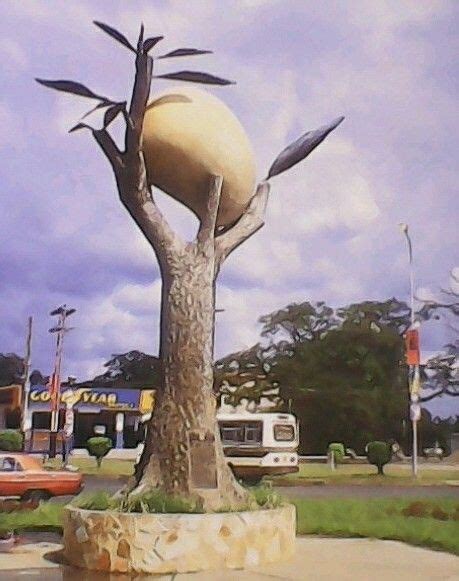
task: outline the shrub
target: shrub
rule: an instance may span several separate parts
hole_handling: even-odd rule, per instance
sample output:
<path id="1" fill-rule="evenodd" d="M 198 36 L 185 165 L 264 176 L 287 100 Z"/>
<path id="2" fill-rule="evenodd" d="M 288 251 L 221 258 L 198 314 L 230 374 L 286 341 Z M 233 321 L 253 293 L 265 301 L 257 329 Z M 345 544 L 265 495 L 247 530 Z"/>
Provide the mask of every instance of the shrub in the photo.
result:
<path id="1" fill-rule="evenodd" d="M 5 499 L 7 500 L 0 500 L 0 513 L 9 513 L 21 511 L 26 511 L 35 510 L 39 505 L 39 501 L 23 501 L 11 500 Z"/>
<path id="2" fill-rule="evenodd" d="M 13 537 L 14 533 L 11 529 L 1 528 L 0 529 L 0 540 L 8 540 L 12 538 Z"/>
<path id="3" fill-rule="evenodd" d="M 110 438 L 99 436 L 88 438 L 87 444 L 87 448 L 90 455 L 95 457 L 97 464 L 98 468 L 100 468 L 102 461 L 103 457 L 105 457 L 112 448 L 112 442 Z"/>
<path id="4" fill-rule="evenodd" d="M 366 448 L 367 458 L 368 462 L 376 466 L 378 470 L 378 474 L 383 475 L 384 473 L 384 465 L 390 462 L 392 455 L 392 450 L 391 445 L 386 442 L 380 441 L 374 441 L 368 443 Z"/>
<path id="5" fill-rule="evenodd" d="M 0 450 L 6 451 L 17 452 L 21 451 L 23 446 L 23 437 L 22 433 L 17 430 L 9 429 L 0 431 Z"/>
<path id="6" fill-rule="evenodd" d="M 414 501 L 404 508 L 403 508 L 401 512 L 404 516 L 409 517 L 423 518 L 427 517 L 429 513 L 428 508 L 428 504 L 422 501 Z"/>
<path id="7" fill-rule="evenodd" d="M 434 507 L 431 513 L 432 518 L 437 519 L 435 520 L 447 521 L 449 518 L 449 514 L 446 512 L 441 508 L 437 506 L 435 507 Z"/>
<path id="8" fill-rule="evenodd" d="M 328 447 L 328 454 L 330 457 L 333 453 L 335 463 L 337 464 L 343 462 L 345 455 L 345 448 L 343 444 L 341 443 L 330 443 Z"/>
<path id="9" fill-rule="evenodd" d="M 256 487 L 252 488 L 251 492 L 258 507 L 266 509 L 272 509 L 280 507 L 283 503 L 282 497 L 274 490 L 272 488 L 265 485 L 263 485 Z"/>

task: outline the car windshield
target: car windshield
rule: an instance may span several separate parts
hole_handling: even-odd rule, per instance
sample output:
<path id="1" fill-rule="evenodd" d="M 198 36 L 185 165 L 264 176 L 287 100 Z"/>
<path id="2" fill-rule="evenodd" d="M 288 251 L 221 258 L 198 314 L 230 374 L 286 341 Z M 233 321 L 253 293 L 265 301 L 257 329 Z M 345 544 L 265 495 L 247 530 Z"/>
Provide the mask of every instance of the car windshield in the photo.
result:
<path id="1" fill-rule="evenodd" d="M 15 458 L 11 457 L 3 457 L 0 461 L 0 471 L 5 472 L 21 471 L 22 470 L 22 466 L 21 465 Z"/>

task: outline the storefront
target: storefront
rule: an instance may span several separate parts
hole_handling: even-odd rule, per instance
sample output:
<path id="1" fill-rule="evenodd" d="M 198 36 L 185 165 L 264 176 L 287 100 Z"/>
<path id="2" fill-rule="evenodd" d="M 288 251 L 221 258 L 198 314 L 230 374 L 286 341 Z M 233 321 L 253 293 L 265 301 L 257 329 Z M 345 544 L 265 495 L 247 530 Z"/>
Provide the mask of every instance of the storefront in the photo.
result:
<path id="1" fill-rule="evenodd" d="M 75 386 L 71 388 L 63 388 L 60 399 L 59 420 L 59 430 L 73 439 L 73 447 L 85 447 L 88 439 L 95 435 L 104 435 L 112 439 L 114 448 L 134 448 L 144 439 L 142 420 L 151 413 L 154 403 L 154 390 L 148 389 L 141 389 L 82 387 Z M 33 432 L 48 431 L 50 427 L 51 417 L 51 406 L 49 389 L 45 386 L 35 384 L 31 389 L 29 397 L 29 423 Z"/>

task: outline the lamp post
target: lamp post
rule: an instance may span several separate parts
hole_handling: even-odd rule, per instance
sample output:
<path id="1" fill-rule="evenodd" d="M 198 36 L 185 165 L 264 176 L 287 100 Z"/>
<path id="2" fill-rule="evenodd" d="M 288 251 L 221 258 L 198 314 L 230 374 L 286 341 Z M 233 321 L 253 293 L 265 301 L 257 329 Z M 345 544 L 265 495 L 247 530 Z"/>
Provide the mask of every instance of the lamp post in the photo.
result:
<path id="1" fill-rule="evenodd" d="M 29 415 L 29 404 L 30 382 L 31 354 L 32 332 L 33 320 L 32 316 L 29 316 L 28 321 L 26 344 L 26 353 L 24 361 L 25 372 L 24 376 L 22 404 L 21 423 L 21 429 L 24 439 L 23 447 L 26 452 L 30 443 L 30 437 L 31 423 Z"/>
<path id="2" fill-rule="evenodd" d="M 418 472 L 418 442 L 417 423 L 420 418 L 419 394 L 420 382 L 419 349 L 418 335 L 419 321 L 415 321 L 414 304 L 414 279 L 412 243 L 409 234 L 408 224 L 403 223 L 399 225 L 406 238 L 408 248 L 409 260 L 410 302 L 410 328 L 407 334 L 407 360 L 409 367 L 410 416 L 412 423 L 412 437 L 413 441 L 412 462 L 412 474 L 416 479 Z M 410 341 L 413 341 L 414 345 L 410 345 Z"/>
<path id="3" fill-rule="evenodd" d="M 50 387 L 51 414 L 50 433 L 50 447 L 49 454 L 50 458 L 54 458 L 56 454 L 57 435 L 59 422 L 60 394 L 60 381 L 63 347 L 64 334 L 72 328 L 66 328 L 66 319 L 76 311 L 76 309 L 68 308 L 65 304 L 50 312 L 50 316 L 58 316 L 58 321 L 57 325 L 48 331 L 57 334 L 54 366 L 54 370 L 51 378 Z"/>

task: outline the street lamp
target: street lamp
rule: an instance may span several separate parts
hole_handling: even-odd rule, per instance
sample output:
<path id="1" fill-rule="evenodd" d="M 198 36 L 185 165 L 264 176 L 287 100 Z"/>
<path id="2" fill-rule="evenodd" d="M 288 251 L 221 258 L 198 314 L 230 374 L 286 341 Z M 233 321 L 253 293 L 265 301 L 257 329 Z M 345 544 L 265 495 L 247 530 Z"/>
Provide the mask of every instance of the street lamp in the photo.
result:
<path id="1" fill-rule="evenodd" d="M 418 452 L 417 450 L 418 444 L 417 423 L 420 417 L 419 395 L 418 394 L 420 387 L 420 378 L 419 355 L 418 330 L 420 325 L 419 321 L 415 321 L 414 304 L 414 280 L 413 257 L 412 243 L 409 234 L 408 224 L 403 223 L 398 225 L 405 236 L 407 241 L 409 260 L 410 298 L 410 319 L 411 323 L 409 331 L 408 341 L 413 337 L 415 344 L 411 351 L 415 353 L 413 361 L 408 358 L 409 370 L 410 415 L 412 423 L 413 444 L 412 459 L 412 473 L 413 477 L 417 477 L 418 471 Z"/>
<path id="2" fill-rule="evenodd" d="M 56 446 L 59 421 L 60 395 L 60 384 L 61 368 L 63 349 L 63 342 L 65 333 L 71 330 L 71 328 L 66 327 L 66 319 L 71 315 L 77 311 L 73 308 L 68 308 L 65 304 L 50 312 L 50 316 L 58 316 L 58 321 L 57 325 L 48 330 L 51 333 L 56 333 L 56 348 L 54 366 L 54 370 L 51 378 L 50 387 L 51 412 L 49 458 L 54 458 L 56 454 Z"/>

